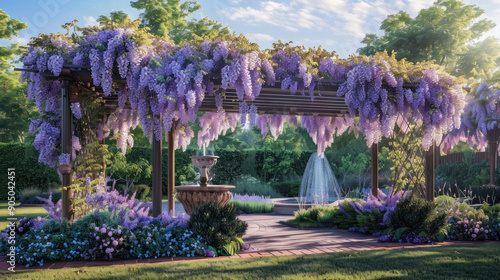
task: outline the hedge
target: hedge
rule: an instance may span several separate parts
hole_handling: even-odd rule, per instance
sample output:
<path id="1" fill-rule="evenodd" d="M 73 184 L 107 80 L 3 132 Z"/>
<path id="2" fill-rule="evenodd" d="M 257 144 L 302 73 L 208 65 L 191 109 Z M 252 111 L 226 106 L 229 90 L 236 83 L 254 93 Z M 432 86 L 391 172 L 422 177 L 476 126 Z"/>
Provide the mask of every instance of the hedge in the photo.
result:
<path id="1" fill-rule="evenodd" d="M 17 192 L 28 187 L 35 187 L 45 191 L 52 185 L 61 183 L 59 177 L 55 168 L 51 168 L 38 162 L 38 153 L 34 147 L 30 144 L 0 144 L 0 169 L 2 172 L 3 176 L 0 176 L 0 200 L 4 200 L 7 199 L 8 185 L 7 170 L 10 168 L 15 168 L 15 184 Z"/>

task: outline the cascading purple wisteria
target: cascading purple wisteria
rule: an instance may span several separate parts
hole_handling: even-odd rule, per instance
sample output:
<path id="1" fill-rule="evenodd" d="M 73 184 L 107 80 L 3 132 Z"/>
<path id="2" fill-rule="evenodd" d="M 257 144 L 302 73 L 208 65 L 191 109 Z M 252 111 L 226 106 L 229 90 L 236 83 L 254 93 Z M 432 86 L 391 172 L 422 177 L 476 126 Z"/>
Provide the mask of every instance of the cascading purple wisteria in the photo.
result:
<path id="1" fill-rule="evenodd" d="M 135 129 L 139 123 L 136 111 L 129 109 L 118 109 L 107 118 L 107 126 L 113 131 L 114 135 L 118 135 L 117 140 L 117 148 L 121 150 L 125 156 L 127 145 L 133 147 L 134 141 L 132 135 L 130 135 L 130 130 Z"/>
<path id="2" fill-rule="evenodd" d="M 403 77 L 395 77 L 388 62 L 382 59 L 376 60 L 371 58 L 366 62 L 356 63 L 347 74 L 347 81 L 340 86 L 337 94 L 344 96 L 351 118 L 359 114 L 359 121 L 358 126 L 365 136 L 368 147 L 381 141 L 382 136 L 388 137 L 393 131 L 398 115 L 407 118 L 411 117 L 413 121 L 422 126 L 424 132 L 422 140 L 423 149 L 428 150 L 433 141 L 440 142 L 444 134 L 451 130 L 460 126 L 459 115 L 464 105 L 464 94 L 462 90 L 450 76 L 438 72 L 433 68 L 422 70 L 422 77 L 412 77 L 411 82 L 417 85 L 414 92 L 408 88 L 403 88 L 404 82 Z"/>
<path id="3" fill-rule="evenodd" d="M 477 145 L 478 149 L 483 150 L 487 147 L 487 136 L 488 132 L 496 129 L 500 129 L 500 90 L 494 89 L 486 83 L 484 82 L 478 86 L 473 95 L 464 107 L 464 112 L 461 117 L 461 126 L 457 129 L 452 130 L 446 137 L 443 142 L 442 149 L 447 152 L 460 141 L 467 142 L 472 145 Z"/>
<path id="4" fill-rule="evenodd" d="M 331 80 L 342 83 L 337 93 L 345 98 L 350 116 L 330 118 L 320 117 L 303 117 L 302 122 L 317 144 L 319 155 L 332 143 L 334 138 L 350 128 L 349 132 L 362 132 L 368 145 L 380 142 L 381 138 L 390 136 L 397 125 L 404 131 L 405 122 L 397 120 L 411 118 L 416 123 L 422 125 L 424 133 L 422 143 L 425 149 L 441 138 L 444 133 L 459 125 L 459 117 L 463 104 L 463 93 L 455 80 L 427 65 L 415 65 L 396 61 L 394 57 L 380 55 L 372 57 L 352 57 L 346 60 L 337 59 L 334 53 L 329 53 L 321 49 L 307 51 L 279 43 L 271 50 L 260 51 L 254 46 L 236 41 L 195 41 L 179 46 L 152 36 L 145 32 L 126 28 L 115 28 L 86 33 L 76 45 L 60 40 L 49 40 L 41 47 L 30 47 L 23 61 L 26 68 L 33 72 L 23 72 L 21 78 L 28 81 L 28 98 L 34 100 L 39 111 L 52 114 L 54 118 L 46 118 L 31 124 L 30 131 L 40 134 L 35 144 L 41 152 L 40 161 L 53 165 L 57 159 L 58 154 L 55 150 L 59 143 L 59 136 L 55 137 L 60 107 L 59 91 L 62 85 L 58 80 L 46 80 L 47 73 L 57 77 L 65 64 L 72 68 L 89 69 L 95 88 L 105 96 L 117 95 L 118 107 L 96 131 L 99 138 L 107 137 L 110 130 L 120 134 L 117 142 L 122 152 L 133 142 L 128 131 L 135 126 L 130 123 L 138 119 L 146 136 L 159 140 L 163 138 L 163 133 L 175 130 L 175 148 L 186 148 L 194 134 L 190 127 L 197 119 L 197 113 L 207 94 L 214 96 L 217 110 L 222 111 L 229 102 L 223 101 L 224 92 L 234 87 L 242 114 L 224 114 L 231 127 L 239 120 L 241 126 L 248 122 L 250 127 L 259 127 L 264 138 L 270 130 L 274 139 L 281 135 L 285 121 L 295 126 L 298 118 L 278 115 L 257 115 L 258 110 L 253 101 L 258 98 L 263 85 L 272 85 L 281 81 L 281 88 L 295 93 L 300 90 L 303 96 L 308 89 L 311 98 L 322 91 L 314 91 L 322 79 Z M 225 131 L 221 113 L 215 113 L 204 117 L 198 143 L 207 143 Z M 81 118 L 81 109 L 76 102 L 71 108 L 75 119 Z M 399 62 L 405 67 L 395 67 Z M 359 116 L 359 121 L 354 121 L 354 116 Z M 413 90 L 404 83 L 412 84 Z"/>
<path id="5" fill-rule="evenodd" d="M 302 127 L 306 129 L 316 145 L 317 145 L 317 152 L 319 156 L 323 156 L 326 149 L 331 146 L 334 141 L 335 137 L 343 134 L 350 126 L 347 120 L 350 117 L 346 115 L 345 117 L 332 117 L 310 116 L 301 116 L 301 123 Z"/>
<path id="6" fill-rule="evenodd" d="M 204 146 L 208 146 L 211 141 L 217 140 L 219 135 L 225 135 L 228 129 L 235 130 L 237 124 L 238 114 L 227 114 L 222 110 L 217 112 L 207 112 L 202 116 L 199 119 L 201 129 L 198 133 L 198 145 L 200 149 Z"/>

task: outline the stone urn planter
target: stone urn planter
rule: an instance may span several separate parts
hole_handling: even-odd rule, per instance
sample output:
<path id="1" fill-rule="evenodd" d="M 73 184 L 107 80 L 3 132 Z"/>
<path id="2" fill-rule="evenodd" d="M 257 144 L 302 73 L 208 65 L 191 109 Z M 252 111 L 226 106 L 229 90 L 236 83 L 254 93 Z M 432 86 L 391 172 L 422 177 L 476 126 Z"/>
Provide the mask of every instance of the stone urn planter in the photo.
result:
<path id="1" fill-rule="evenodd" d="M 182 204 L 187 214 L 191 215 L 193 212 L 195 207 L 208 202 L 215 202 L 222 206 L 226 205 L 230 201 L 232 194 L 228 191 L 236 186 L 226 185 L 209 185 L 208 170 L 210 167 L 216 164 L 218 156 L 191 156 L 193 165 L 200 167 L 200 185 L 175 186 L 177 192 L 176 197 Z"/>
<path id="2" fill-rule="evenodd" d="M 195 207 L 203 204 L 209 202 L 215 202 L 222 206 L 226 205 L 230 200 L 232 196 L 229 190 L 235 188 L 235 186 L 227 185 L 209 185 L 205 187 L 198 186 L 194 185 L 189 185 L 187 186 L 177 186 L 175 187 L 177 191 L 176 197 L 182 204 L 187 214 L 190 215 L 193 213 Z"/>

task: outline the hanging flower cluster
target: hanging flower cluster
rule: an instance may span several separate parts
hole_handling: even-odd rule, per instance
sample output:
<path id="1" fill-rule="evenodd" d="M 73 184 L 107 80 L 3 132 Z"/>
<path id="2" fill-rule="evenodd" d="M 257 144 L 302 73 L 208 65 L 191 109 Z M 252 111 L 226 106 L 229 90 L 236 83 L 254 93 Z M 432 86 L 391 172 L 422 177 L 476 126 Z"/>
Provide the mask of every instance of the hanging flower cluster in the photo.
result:
<path id="1" fill-rule="evenodd" d="M 469 102 L 464 106 L 464 112 L 461 117 L 461 126 L 457 129 L 452 130 L 443 141 L 443 151 L 448 152 L 455 145 L 462 141 L 473 145 L 477 145 L 478 149 L 483 150 L 487 147 L 487 136 L 489 132 L 500 128 L 500 90 L 492 89 L 485 81 L 478 86 Z"/>
<path id="2" fill-rule="evenodd" d="M 359 129 L 365 136 L 368 147 L 381 141 L 382 136 L 387 137 L 391 135 L 397 122 L 398 116 L 408 119 L 412 119 L 417 125 L 421 126 L 424 132 L 422 140 L 423 149 L 428 150 L 433 141 L 441 142 L 443 135 L 449 131 L 460 126 L 460 120 L 459 116 L 464 106 L 464 95 L 462 90 L 455 80 L 446 74 L 438 73 L 434 68 L 424 65 L 418 65 L 403 75 L 398 73 L 399 69 L 393 66 L 383 58 L 370 58 L 353 65 L 351 70 L 347 74 L 347 81 L 340 86 L 337 94 L 344 96 L 351 117 L 359 115 Z M 411 83 L 415 90 L 403 87 L 405 82 Z M 394 76 L 396 71 L 401 77 Z M 392 56 L 386 59 L 392 60 Z"/>
<path id="3" fill-rule="evenodd" d="M 269 130 L 275 139 L 282 133 L 284 122 L 297 125 L 297 117 L 257 115 L 258 109 L 253 102 L 259 95 L 263 86 L 280 82 L 282 90 L 289 90 L 293 94 L 300 90 L 303 96 L 306 90 L 314 100 L 316 85 L 324 79 L 336 81 L 341 84 L 337 94 L 344 96 L 350 116 L 340 117 L 303 117 L 302 122 L 318 146 L 318 153 L 322 154 L 332 143 L 335 135 L 339 135 L 350 127 L 353 132 L 361 131 L 365 135 L 368 145 L 379 142 L 382 136 L 389 136 L 397 124 L 397 116 L 411 117 L 424 128 L 423 145 L 426 149 L 443 134 L 459 124 L 459 115 L 463 105 L 463 92 L 452 78 L 436 71 L 430 64 L 414 65 L 403 62 L 401 68 L 395 58 L 385 55 L 340 60 L 333 54 L 320 49 L 307 49 L 280 43 L 274 45 L 274 49 L 262 51 L 241 37 L 231 38 L 227 40 L 195 41 L 179 46 L 152 36 L 144 31 L 130 28 L 115 28 L 89 32 L 75 44 L 69 44 L 65 41 L 47 40 L 36 48 L 30 47 L 23 61 L 30 72 L 23 72 L 22 78 L 29 81 L 28 97 L 35 100 L 39 111 L 52 113 L 55 117 L 60 114 L 59 90 L 61 86 L 60 82 L 46 79 L 48 72 L 57 77 L 65 66 L 74 70 L 89 69 L 96 91 L 105 96 L 117 95 L 118 107 L 97 129 L 96 134 L 101 138 L 108 137 L 111 129 L 116 136 L 119 148 L 125 152 L 127 145 L 133 146 L 133 140 L 129 133 L 139 122 L 146 136 L 159 140 L 163 138 L 163 133 L 175 130 L 175 148 L 186 148 L 194 134 L 189 125 L 196 121 L 198 111 L 206 95 L 214 95 L 218 112 L 206 113 L 200 121 L 202 127 L 198 140 L 199 145 L 207 144 L 229 128 L 234 129 L 238 120 L 242 126 L 259 127 L 264 137 Z M 60 140 L 56 136 L 57 120 L 50 125 L 45 120 L 32 123 L 32 129 L 41 135 L 37 145 L 44 156 L 40 158 L 41 162 L 52 164 L 57 160 L 57 146 Z M 240 105 L 240 114 L 225 114 L 223 92 L 230 87 L 235 89 Z M 75 103 L 71 108 L 76 120 L 82 116 L 80 105 Z M 410 82 L 415 89 L 403 87 Z M 355 125 L 354 118 L 359 115 L 359 123 Z"/>

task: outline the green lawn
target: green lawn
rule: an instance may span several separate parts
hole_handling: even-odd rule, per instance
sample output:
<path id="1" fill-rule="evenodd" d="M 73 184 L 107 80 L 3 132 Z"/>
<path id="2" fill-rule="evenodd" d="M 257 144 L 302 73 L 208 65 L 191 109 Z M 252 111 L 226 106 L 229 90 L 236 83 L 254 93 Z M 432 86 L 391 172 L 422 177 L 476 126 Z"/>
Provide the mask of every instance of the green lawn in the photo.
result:
<path id="1" fill-rule="evenodd" d="M 421 249 L 403 249 L 310 255 L 297 256 L 265 257 L 245 259 L 220 259 L 163 264 L 117 266 L 113 267 L 90 267 L 71 269 L 47 270 L 20 270 L 14 273 L 0 272 L 0 278 L 8 275 L 9 279 L 496 279 L 500 273 L 500 242 L 484 244 L 478 243 L 472 245 L 454 246 L 447 246 Z"/>
<path id="2" fill-rule="evenodd" d="M 25 217 L 33 217 L 35 218 L 39 216 L 43 217 L 47 216 L 47 211 L 41 207 L 19 207 L 19 203 L 16 204 L 15 209 L 15 216 L 10 216 L 9 214 L 7 201 L 0 201 L 0 230 L 3 230 L 9 223 L 6 218 L 12 217 L 16 217 L 18 221 L 22 218 Z"/>

